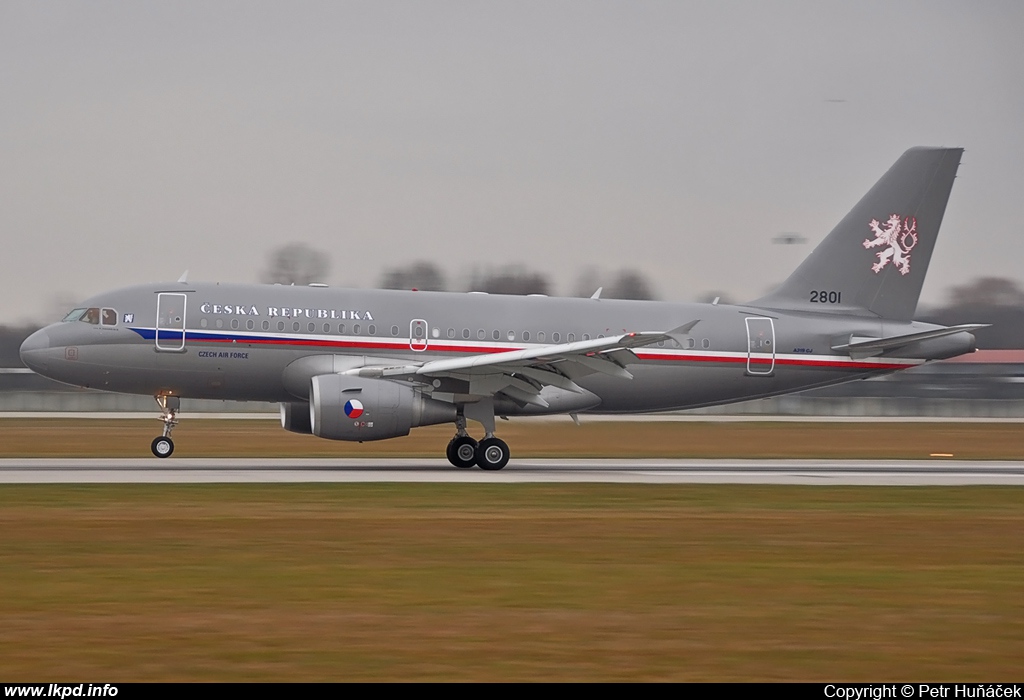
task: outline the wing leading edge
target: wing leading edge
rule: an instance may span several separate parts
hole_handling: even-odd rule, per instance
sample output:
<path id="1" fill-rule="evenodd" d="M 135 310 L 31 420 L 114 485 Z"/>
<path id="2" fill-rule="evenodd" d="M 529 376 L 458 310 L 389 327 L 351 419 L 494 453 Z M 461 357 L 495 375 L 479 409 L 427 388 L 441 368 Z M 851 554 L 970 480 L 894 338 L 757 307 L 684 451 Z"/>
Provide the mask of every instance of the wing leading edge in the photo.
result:
<path id="1" fill-rule="evenodd" d="M 436 379 L 452 379 L 468 382 L 467 399 L 492 397 L 501 392 L 517 402 L 546 408 L 549 404 L 539 395 L 546 385 L 576 393 L 585 393 L 575 380 L 590 374 L 599 373 L 628 380 L 633 378 L 625 366 L 638 360 L 632 349 L 685 336 L 698 323 L 698 319 L 668 331 L 633 332 L 609 337 L 495 353 L 430 361 L 420 364 L 360 367 L 349 370 L 343 374 L 372 378 L 417 380 L 427 384 Z"/>

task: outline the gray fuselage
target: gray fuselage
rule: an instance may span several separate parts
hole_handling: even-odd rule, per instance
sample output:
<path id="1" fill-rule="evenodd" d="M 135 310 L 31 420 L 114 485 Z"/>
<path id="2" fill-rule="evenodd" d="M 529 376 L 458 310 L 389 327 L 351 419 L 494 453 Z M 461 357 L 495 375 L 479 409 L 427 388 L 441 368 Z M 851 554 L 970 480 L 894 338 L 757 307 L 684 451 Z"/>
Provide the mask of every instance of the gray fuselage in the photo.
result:
<path id="1" fill-rule="evenodd" d="M 894 371 L 971 351 L 975 340 L 968 332 L 917 342 L 887 353 L 858 358 L 834 349 L 856 338 L 888 338 L 938 328 L 928 324 L 884 320 L 863 310 L 795 311 L 728 305 L 288 286 L 174 283 L 141 285 L 100 294 L 80 304 L 98 316 L 48 325 L 29 338 L 21 350 L 24 363 L 39 373 L 65 383 L 114 392 L 247 401 L 290 402 L 309 399 L 308 374 L 324 367 L 420 363 L 435 359 L 495 353 L 641 331 L 665 331 L 698 321 L 685 335 L 635 350 L 628 368 L 632 380 L 595 372 L 577 382 L 597 399 L 568 409 L 607 413 L 649 412 L 713 405 L 792 392 Z M 565 412 L 565 405 L 543 407 L 506 402 L 499 413 L 513 415 Z M 435 382 L 424 389 L 458 397 L 460 388 Z M 289 373 L 288 368 L 309 365 L 313 370 Z"/>

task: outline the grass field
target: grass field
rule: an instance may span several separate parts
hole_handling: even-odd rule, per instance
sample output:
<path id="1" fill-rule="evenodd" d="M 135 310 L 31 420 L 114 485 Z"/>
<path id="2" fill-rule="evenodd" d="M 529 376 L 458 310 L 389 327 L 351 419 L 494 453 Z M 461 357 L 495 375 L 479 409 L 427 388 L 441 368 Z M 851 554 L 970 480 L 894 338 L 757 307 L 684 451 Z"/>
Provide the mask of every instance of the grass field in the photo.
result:
<path id="1" fill-rule="evenodd" d="M 822 488 L 757 486 L 489 485 L 387 485 L 3 486 L 0 493 L 0 679 L 17 680 L 788 680 L 1003 680 L 1019 678 L 1024 649 L 1024 490 L 1011 488 Z"/>
<path id="2" fill-rule="evenodd" d="M 707 485 L 557 485 L 328 484 L 322 485 L 0 485 L 0 680 L 838 680 L 1016 680 L 1024 654 L 1024 488 L 711 486 Z M 782 457 L 925 458 L 938 451 L 970 459 L 1022 459 L 1024 430 L 1013 424 L 586 423 L 512 423 L 499 426 L 517 456 Z M 357 446 L 289 434 L 269 422 L 195 420 L 176 430 L 177 456 L 439 456 L 451 428 L 428 428 L 398 440 Z M 145 456 L 158 424 L 154 421 L 0 420 L 0 456 Z"/>
<path id="3" fill-rule="evenodd" d="M 514 460 L 519 457 L 660 457 L 926 459 L 933 453 L 952 454 L 961 459 L 1024 459 L 1024 425 L 1011 423 L 914 423 L 893 419 L 874 423 L 704 422 L 585 422 L 579 427 L 567 421 L 499 421 L 497 434 L 510 444 Z M 408 456 L 443 457 L 444 448 L 454 431 L 450 425 L 417 428 L 407 437 L 366 444 L 337 442 L 286 432 L 271 420 L 186 420 L 174 431 L 175 457 L 257 456 L 270 457 L 383 457 Z M 130 420 L 8 419 L 0 419 L 0 457 L 38 456 L 149 457 L 149 445 L 161 427 L 157 420 Z"/>

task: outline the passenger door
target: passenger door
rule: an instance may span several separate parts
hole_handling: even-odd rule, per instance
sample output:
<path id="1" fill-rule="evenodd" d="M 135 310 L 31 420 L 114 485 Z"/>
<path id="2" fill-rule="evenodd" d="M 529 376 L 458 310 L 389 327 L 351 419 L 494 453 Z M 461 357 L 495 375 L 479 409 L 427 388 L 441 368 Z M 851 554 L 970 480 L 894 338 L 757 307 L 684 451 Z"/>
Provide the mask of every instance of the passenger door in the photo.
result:
<path id="1" fill-rule="evenodd" d="M 745 317 L 748 342 L 748 354 L 746 366 L 746 374 L 754 376 L 767 376 L 773 373 L 775 361 L 775 336 L 773 319 L 764 317 Z"/>
<path id="2" fill-rule="evenodd" d="M 185 347 L 185 328 L 187 295 L 180 293 L 165 293 L 158 293 L 158 298 L 155 333 L 155 343 L 157 351 L 182 352 Z"/>

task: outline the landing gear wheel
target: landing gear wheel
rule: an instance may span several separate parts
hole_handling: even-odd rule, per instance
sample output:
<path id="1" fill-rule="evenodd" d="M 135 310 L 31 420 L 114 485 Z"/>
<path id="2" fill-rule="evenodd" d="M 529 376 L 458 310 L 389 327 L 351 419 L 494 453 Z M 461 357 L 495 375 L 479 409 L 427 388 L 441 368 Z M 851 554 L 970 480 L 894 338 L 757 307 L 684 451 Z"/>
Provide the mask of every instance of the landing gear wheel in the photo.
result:
<path id="1" fill-rule="evenodd" d="M 510 456 L 510 451 L 508 445 L 500 439 L 493 437 L 483 439 L 477 446 L 475 456 L 477 464 L 484 470 L 500 470 L 505 467 L 509 460 Z"/>
<path id="2" fill-rule="evenodd" d="M 476 465 L 476 452 L 478 443 L 472 438 L 468 436 L 456 436 L 449 443 L 446 449 L 446 455 L 448 459 L 455 467 L 462 468 L 470 468 Z"/>
<path id="3" fill-rule="evenodd" d="M 151 445 L 151 449 L 154 455 L 159 458 L 164 458 L 168 457 L 173 453 L 174 447 L 173 441 L 169 437 L 161 436 L 154 439 Z"/>
<path id="4" fill-rule="evenodd" d="M 161 410 L 160 420 L 164 425 L 163 434 L 159 437 L 155 438 L 151 444 L 151 451 L 158 458 L 167 458 L 173 453 L 174 445 L 170 436 L 172 431 L 177 424 L 177 414 L 180 408 L 180 397 L 160 394 L 154 397 Z"/>

